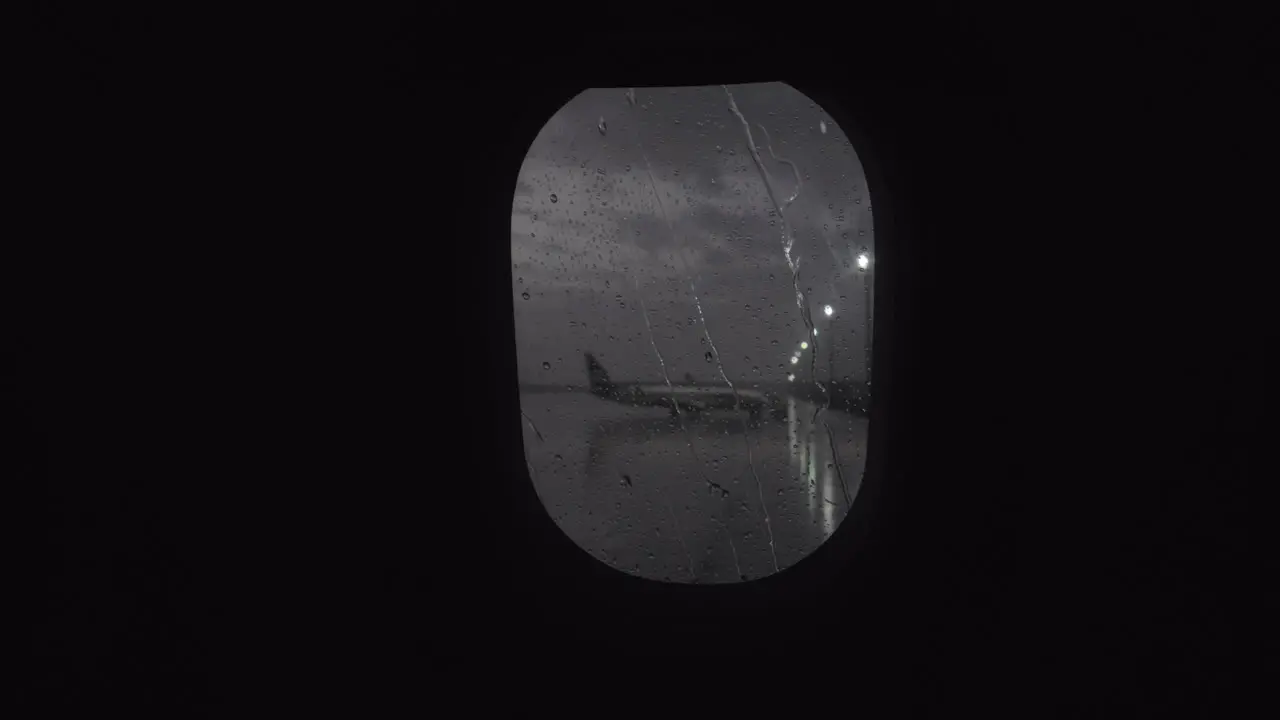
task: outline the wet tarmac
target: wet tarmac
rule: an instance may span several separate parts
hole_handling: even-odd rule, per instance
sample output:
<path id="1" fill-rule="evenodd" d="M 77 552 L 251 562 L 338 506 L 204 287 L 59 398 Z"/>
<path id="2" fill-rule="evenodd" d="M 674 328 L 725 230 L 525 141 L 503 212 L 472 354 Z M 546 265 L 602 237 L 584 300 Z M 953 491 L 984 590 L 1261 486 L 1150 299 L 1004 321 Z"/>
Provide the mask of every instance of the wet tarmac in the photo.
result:
<path id="1" fill-rule="evenodd" d="M 866 418 L 826 409 L 813 421 L 818 406 L 800 399 L 785 399 L 774 413 L 754 421 L 730 411 L 676 419 L 660 408 L 637 408 L 611 403 L 581 392 L 522 393 L 527 461 L 540 499 L 562 530 L 584 550 L 614 568 L 649 579 L 689 583 L 727 583 L 760 578 L 797 563 L 824 542 L 841 523 L 860 488 L 866 453 Z"/>

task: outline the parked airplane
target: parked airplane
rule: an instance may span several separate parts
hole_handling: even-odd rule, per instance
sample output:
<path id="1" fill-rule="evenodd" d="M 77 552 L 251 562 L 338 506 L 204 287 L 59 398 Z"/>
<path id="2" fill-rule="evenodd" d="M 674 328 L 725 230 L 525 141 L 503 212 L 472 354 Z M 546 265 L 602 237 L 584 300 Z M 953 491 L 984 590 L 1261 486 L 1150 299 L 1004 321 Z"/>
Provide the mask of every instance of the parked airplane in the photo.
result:
<path id="1" fill-rule="evenodd" d="M 639 406 L 656 406 L 669 408 L 675 414 L 678 408 L 680 412 L 698 412 L 716 409 L 732 410 L 738 408 L 746 411 L 753 417 L 757 417 L 770 406 L 770 400 L 763 392 L 747 389 L 737 389 L 736 393 L 727 386 L 694 383 L 690 375 L 686 374 L 686 382 L 669 386 L 664 383 L 616 383 L 611 381 L 607 372 L 594 355 L 588 352 L 585 356 L 591 394 L 598 397 L 625 404 Z"/>

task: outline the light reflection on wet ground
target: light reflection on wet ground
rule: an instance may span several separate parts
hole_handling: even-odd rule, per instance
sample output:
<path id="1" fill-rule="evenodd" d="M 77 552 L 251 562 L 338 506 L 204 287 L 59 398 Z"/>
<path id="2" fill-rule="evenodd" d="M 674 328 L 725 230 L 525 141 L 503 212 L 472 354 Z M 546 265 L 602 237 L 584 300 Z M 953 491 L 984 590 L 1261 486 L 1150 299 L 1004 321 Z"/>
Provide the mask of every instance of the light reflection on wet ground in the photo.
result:
<path id="1" fill-rule="evenodd" d="M 777 570 L 793 565 L 818 547 L 838 526 L 860 487 L 865 459 L 867 419 L 828 410 L 813 424 L 815 405 L 798 399 L 787 399 L 777 414 L 754 421 L 727 411 L 678 421 L 659 408 L 628 408 L 581 393 L 522 393 L 522 408 L 539 432 L 525 424 L 524 442 L 537 493 L 559 526 L 582 548 L 613 567 L 646 578 L 679 582 L 724 583 L 767 576 Z"/>

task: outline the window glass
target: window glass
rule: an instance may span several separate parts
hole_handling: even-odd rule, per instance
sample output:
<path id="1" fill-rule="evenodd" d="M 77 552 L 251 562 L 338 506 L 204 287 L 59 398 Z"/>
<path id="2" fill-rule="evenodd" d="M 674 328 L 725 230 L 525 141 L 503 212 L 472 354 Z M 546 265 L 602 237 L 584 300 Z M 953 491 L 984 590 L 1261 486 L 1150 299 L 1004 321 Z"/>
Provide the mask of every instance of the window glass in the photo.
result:
<path id="1" fill-rule="evenodd" d="M 549 119 L 529 150 L 515 189 L 512 216 L 513 291 L 526 457 L 538 495 L 557 524 L 581 549 L 622 572 L 668 582 L 725 583 L 761 578 L 801 561 L 836 530 L 858 495 L 866 452 L 874 255 L 871 205 L 861 164 L 842 130 L 815 102 L 785 84 L 587 90 Z"/>

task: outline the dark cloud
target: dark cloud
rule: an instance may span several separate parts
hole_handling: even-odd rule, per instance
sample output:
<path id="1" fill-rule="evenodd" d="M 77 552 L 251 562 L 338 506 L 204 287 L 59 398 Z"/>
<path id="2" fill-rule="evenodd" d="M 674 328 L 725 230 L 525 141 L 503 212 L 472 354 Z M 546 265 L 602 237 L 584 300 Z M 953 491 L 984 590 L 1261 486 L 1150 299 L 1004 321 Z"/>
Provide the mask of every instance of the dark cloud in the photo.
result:
<path id="1" fill-rule="evenodd" d="M 677 243 L 675 236 L 668 227 L 665 219 L 649 214 L 645 214 L 624 218 L 621 222 L 624 232 L 624 238 L 629 240 L 636 246 L 647 252 L 654 252 L 660 249 L 676 247 Z"/>
<path id="2" fill-rule="evenodd" d="M 704 253 L 703 258 L 704 262 L 709 266 L 715 268 L 722 268 L 739 264 L 739 259 L 727 251 L 719 248 L 712 248 Z"/>
<path id="3" fill-rule="evenodd" d="M 705 338 L 697 321 L 695 300 L 702 305 L 708 328 L 731 374 L 772 382 L 785 378 L 791 354 L 804 333 L 783 251 L 782 220 L 772 208 L 739 120 L 730 112 L 723 87 L 636 89 L 633 107 L 622 89 L 589 90 L 576 98 L 550 119 L 531 147 L 514 196 L 512 223 L 513 260 L 519 279 L 513 291 L 523 381 L 575 382 L 581 379 L 580 363 L 560 360 L 585 347 L 612 359 L 622 376 L 655 378 L 658 372 L 651 343 L 657 343 L 673 368 L 704 373 Z M 852 264 L 859 249 L 873 249 L 873 224 L 862 168 L 841 130 L 815 103 L 786 85 L 772 83 L 728 88 L 749 123 L 764 164 L 780 195 L 788 198 L 797 190 L 791 169 L 768 152 L 795 163 L 802 179 L 798 195 L 786 212 L 803 287 L 813 303 L 832 303 L 848 326 L 832 325 L 839 354 L 862 312 L 860 277 Z M 640 308 L 643 299 L 654 334 L 650 339 Z M 855 373 L 859 368 L 845 365 L 838 372 Z"/>
<path id="4" fill-rule="evenodd" d="M 749 214 L 708 204 L 694 206 L 687 214 L 680 216 L 668 226 L 667 219 L 659 215 L 639 214 L 622 217 L 619 222 L 624 240 L 629 239 L 636 247 L 651 253 L 680 248 L 699 251 L 702 257 L 722 266 L 769 261 L 785 264 L 781 251 L 782 244 L 780 227 L 766 215 L 759 213 Z"/>

